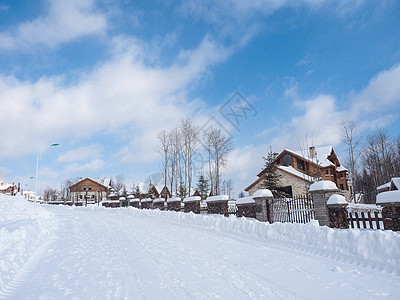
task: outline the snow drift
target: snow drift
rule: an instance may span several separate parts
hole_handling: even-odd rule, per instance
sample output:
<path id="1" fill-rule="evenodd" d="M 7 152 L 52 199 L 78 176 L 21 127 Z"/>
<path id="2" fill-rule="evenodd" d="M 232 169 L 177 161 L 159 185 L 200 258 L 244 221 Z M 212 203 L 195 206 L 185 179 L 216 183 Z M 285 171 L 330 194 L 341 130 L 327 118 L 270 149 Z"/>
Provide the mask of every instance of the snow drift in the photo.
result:
<path id="1" fill-rule="evenodd" d="M 38 247 L 43 241 L 46 236 L 53 231 L 56 225 L 56 219 L 47 210 L 42 207 L 29 202 L 22 195 L 13 196 L 13 197 L 0 194 L 0 288 L 6 283 L 10 281 L 23 267 Z"/>
<path id="2" fill-rule="evenodd" d="M 228 217 L 217 215 L 197 215 L 193 213 L 186 213 L 155 210 L 141 210 L 133 208 L 125 208 L 118 212 L 140 216 L 144 215 L 179 223 L 186 226 L 195 226 L 245 239 L 249 239 L 253 241 L 278 245 L 301 250 L 343 261 L 369 267 L 378 270 L 400 275 L 400 234 L 392 231 L 357 229 L 334 229 L 319 225 L 315 220 L 307 224 L 277 223 L 272 224 L 260 222 L 254 219 L 238 218 L 234 216 Z"/>

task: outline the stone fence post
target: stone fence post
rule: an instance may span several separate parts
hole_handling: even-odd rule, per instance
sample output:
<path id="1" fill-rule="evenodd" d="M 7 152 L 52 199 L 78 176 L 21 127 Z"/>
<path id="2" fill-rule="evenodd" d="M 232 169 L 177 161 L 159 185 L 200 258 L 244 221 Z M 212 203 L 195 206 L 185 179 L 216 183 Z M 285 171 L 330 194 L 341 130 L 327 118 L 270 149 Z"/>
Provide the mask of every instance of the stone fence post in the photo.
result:
<path id="1" fill-rule="evenodd" d="M 315 219 L 318 220 L 320 226 L 330 226 L 329 210 L 327 204 L 329 197 L 340 192 L 335 183 L 331 181 L 323 181 L 323 180 L 314 183 L 311 185 L 309 191 L 313 199 L 315 216 Z"/>
<path id="2" fill-rule="evenodd" d="M 400 190 L 393 190 L 395 191 L 390 191 L 379 193 L 377 196 L 376 204 L 383 206 L 382 213 L 382 217 L 384 225 L 384 229 L 387 230 L 400 231 Z"/>
<path id="3" fill-rule="evenodd" d="M 343 195 L 335 194 L 334 194 L 329 197 L 327 203 L 329 214 L 329 227 L 334 228 L 346 229 L 349 228 L 347 216 L 347 209 L 348 203 Z"/>
<path id="4" fill-rule="evenodd" d="M 267 189 L 260 189 L 262 190 L 257 190 L 253 195 L 253 199 L 255 200 L 256 212 L 256 219 L 262 222 L 267 222 L 271 223 L 273 222 L 271 214 L 271 208 L 273 195 L 271 191 Z"/>

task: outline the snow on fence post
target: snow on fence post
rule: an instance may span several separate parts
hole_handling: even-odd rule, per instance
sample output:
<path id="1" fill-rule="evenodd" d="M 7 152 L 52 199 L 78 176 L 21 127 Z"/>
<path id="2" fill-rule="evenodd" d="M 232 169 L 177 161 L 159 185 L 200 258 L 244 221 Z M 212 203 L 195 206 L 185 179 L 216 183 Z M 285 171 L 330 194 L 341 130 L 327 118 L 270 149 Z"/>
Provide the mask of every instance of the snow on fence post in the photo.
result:
<path id="1" fill-rule="evenodd" d="M 262 222 L 267 222 L 272 223 L 271 214 L 271 207 L 273 195 L 271 191 L 268 189 L 261 189 L 256 191 L 253 195 L 253 199 L 255 200 L 256 212 L 256 219 Z"/>
<path id="2" fill-rule="evenodd" d="M 387 230 L 400 231 L 400 190 L 395 190 L 391 191 L 383 192 L 377 195 L 376 204 L 383 206 L 382 212 L 382 216 L 384 225 L 384 229 Z"/>
<path id="3" fill-rule="evenodd" d="M 335 183 L 331 181 L 322 180 L 312 184 L 309 189 L 309 191 L 313 199 L 315 215 L 315 219 L 318 220 L 320 226 L 330 226 L 329 211 L 327 204 L 328 200 L 331 195 L 336 194 L 340 192 Z"/>
<path id="4" fill-rule="evenodd" d="M 329 227 L 334 228 L 338 228 L 345 229 L 349 228 L 347 216 L 347 209 L 348 203 L 343 195 L 335 194 L 334 194 L 329 197 L 327 204 L 329 212 Z"/>
<path id="5" fill-rule="evenodd" d="M 236 201 L 237 211 L 236 213 L 237 217 L 242 217 L 255 218 L 256 216 L 256 208 L 255 201 L 252 196 L 247 196 L 249 197 L 238 198 Z"/>
<path id="6" fill-rule="evenodd" d="M 184 212 L 192 212 L 196 214 L 200 214 L 200 212 L 201 206 L 200 208 L 201 197 L 199 196 L 191 196 L 193 197 L 188 197 L 184 198 L 183 202 L 184 204 Z"/>
<path id="7" fill-rule="evenodd" d="M 206 199 L 207 206 L 208 210 L 208 214 L 217 214 L 228 215 L 228 206 L 229 196 L 227 195 L 217 195 L 215 196 L 211 196 Z"/>
<path id="8" fill-rule="evenodd" d="M 181 199 L 182 198 L 178 197 L 167 198 L 167 210 L 170 211 L 174 211 L 178 212 L 181 211 Z"/>

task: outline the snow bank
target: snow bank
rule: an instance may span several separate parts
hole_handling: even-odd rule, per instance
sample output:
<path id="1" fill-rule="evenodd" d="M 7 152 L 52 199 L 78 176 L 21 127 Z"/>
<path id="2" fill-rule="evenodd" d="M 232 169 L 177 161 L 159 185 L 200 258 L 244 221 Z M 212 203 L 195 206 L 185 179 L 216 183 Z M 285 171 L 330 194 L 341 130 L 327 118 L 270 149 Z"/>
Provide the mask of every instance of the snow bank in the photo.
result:
<path id="1" fill-rule="evenodd" d="M 18 274 L 38 247 L 51 232 L 53 232 L 56 226 L 56 220 L 54 216 L 48 212 L 45 208 L 27 201 L 22 195 L 12 196 L 8 196 L 0 194 L 0 290 Z"/>
<path id="2" fill-rule="evenodd" d="M 259 189 L 261 190 L 257 190 L 253 195 L 253 197 L 273 197 L 273 196 L 272 192 L 268 189 Z"/>
<path id="3" fill-rule="evenodd" d="M 338 194 L 334 194 L 330 196 L 327 202 L 328 205 L 341 204 L 348 204 L 344 196 Z"/>
<path id="4" fill-rule="evenodd" d="M 327 180 L 323 180 L 316 182 L 311 185 L 309 189 L 310 193 L 312 191 L 329 190 L 338 190 L 338 189 L 335 183 L 331 181 Z"/>
<path id="5" fill-rule="evenodd" d="M 251 219 L 213 215 L 197 215 L 192 213 L 172 212 L 153 210 L 140 210 L 132 208 L 126 208 L 124 213 L 142 216 L 144 215 L 162 219 L 187 226 L 192 226 L 215 231 L 232 236 L 268 244 L 273 244 L 311 253 L 358 265 L 367 266 L 377 270 L 400 275 L 400 234 L 392 231 L 352 229 L 334 229 L 323 226 L 319 226 L 317 221 L 313 221 L 307 224 L 277 223 L 270 224 Z"/>
<path id="6" fill-rule="evenodd" d="M 376 202 L 378 204 L 387 203 L 391 203 L 400 202 L 400 190 L 392 190 L 394 191 L 389 191 L 380 193 L 377 195 Z"/>
<path id="7" fill-rule="evenodd" d="M 207 197 L 206 202 L 212 202 L 221 201 L 225 201 L 229 200 L 229 196 L 227 195 L 215 195 L 217 196 L 213 196 Z"/>

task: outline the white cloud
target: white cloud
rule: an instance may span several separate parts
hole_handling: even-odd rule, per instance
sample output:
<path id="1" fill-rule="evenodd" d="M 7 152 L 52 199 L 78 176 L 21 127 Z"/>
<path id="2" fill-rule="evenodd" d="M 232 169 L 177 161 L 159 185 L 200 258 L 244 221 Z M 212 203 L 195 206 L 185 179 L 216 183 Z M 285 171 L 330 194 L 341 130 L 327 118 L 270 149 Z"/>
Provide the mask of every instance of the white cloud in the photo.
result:
<path id="1" fill-rule="evenodd" d="M 57 162 L 66 163 L 85 161 L 100 157 L 104 147 L 102 145 L 96 144 L 91 144 L 91 145 L 79 147 L 79 148 L 68 151 L 64 153 L 58 157 Z"/>
<path id="2" fill-rule="evenodd" d="M 94 0 L 68 0 L 70 1 L 57 0 L 53 1 L 48 1 L 49 5 L 49 9 L 47 15 L 41 16 L 34 20 L 21 23 L 15 27 L 0 33 L 0 49 L 14 49 L 31 47 L 33 45 L 45 45 L 49 47 L 54 47 L 61 43 L 65 43 L 87 35 L 103 33 L 107 27 L 106 17 L 95 9 Z"/>
<path id="3" fill-rule="evenodd" d="M 173 65 L 162 67 L 145 64 L 145 53 L 138 41 L 126 40 L 123 47 L 117 49 L 111 59 L 99 65 L 87 74 L 83 74 L 78 82 L 69 85 L 60 77 L 43 78 L 36 82 L 20 81 L 13 77 L 0 76 L 0 107 L 6 112 L 0 120 L 0 128 L 13 128 L 13 131 L 0 130 L 0 137 L 3 142 L 0 152 L 1 156 L 15 156 L 28 153 L 54 141 L 61 142 L 61 139 L 73 139 L 77 141 L 87 138 L 99 133 L 113 134 L 116 139 L 125 140 L 120 160 L 133 161 L 132 157 L 140 158 L 150 157 L 156 142 L 155 133 L 159 130 L 174 126 L 181 117 L 199 112 L 199 101 L 187 101 L 186 91 L 202 76 L 209 66 L 223 60 L 229 55 L 229 51 L 206 37 L 196 49 L 182 52 Z"/>

